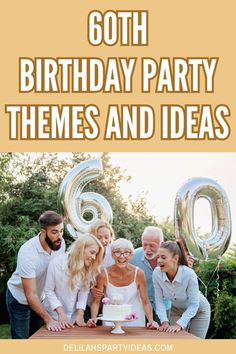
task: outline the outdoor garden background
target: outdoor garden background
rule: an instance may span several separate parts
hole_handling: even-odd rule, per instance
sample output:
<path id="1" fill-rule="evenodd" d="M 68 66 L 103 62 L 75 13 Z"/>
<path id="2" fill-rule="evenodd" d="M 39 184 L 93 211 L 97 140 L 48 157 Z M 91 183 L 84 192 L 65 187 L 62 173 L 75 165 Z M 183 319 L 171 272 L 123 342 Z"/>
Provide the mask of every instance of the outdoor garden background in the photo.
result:
<path id="1" fill-rule="evenodd" d="M 10 338 L 9 321 L 5 303 L 5 297 L 6 283 L 15 268 L 18 250 L 23 243 L 38 233 L 38 225 L 37 221 L 40 214 L 46 210 L 58 210 L 57 196 L 60 184 L 66 173 L 74 166 L 86 159 L 92 158 L 89 154 L 81 153 L 62 154 L 52 153 L 48 154 L 42 153 L 35 154 L 25 153 L 1 153 L 0 158 L 0 338 Z M 121 168 L 113 166 L 110 161 L 109 154 L 105 153 L 101 157 L 103 164 L 104 173 L 102 177 L 88 184 L 83 191 L 91 191 L 100 193 L 107 199 L 112 208 L 114 217 L 113 224 L 117 238 L 123 237 L 131 240 L 136 248 L 140 246 L 140 237 L 145 226 L 150 225 L 158 225 L 162 227 L 165 238 L 175 240 L 173 218 L 170 216 L 158 224 L 154 216 L 147 210 L 145 197 L 138 197 L 134 202 L 132 199 L 124 200 L 119 189 L 119 182 L 122 180 L 132 184 L 132 179 Z M 223 257 L 217 274 L 216 270 L 217 260 L 213 260 L 205 262 L 194 262 L 194 268 L 202 282 L 207 285 L 207 297 L 211 304 L 212 310 L 212 316 L 211 323 L 207 338 L 236 338 L 236 245 L 233 244 Z M 73 241 L 69 235 L 65 234 L 67 246 Z M 205 286 L 199 281 L 201 290 L 205 294 Z M 165 173 L 163 167 L 161 173 Z"/>

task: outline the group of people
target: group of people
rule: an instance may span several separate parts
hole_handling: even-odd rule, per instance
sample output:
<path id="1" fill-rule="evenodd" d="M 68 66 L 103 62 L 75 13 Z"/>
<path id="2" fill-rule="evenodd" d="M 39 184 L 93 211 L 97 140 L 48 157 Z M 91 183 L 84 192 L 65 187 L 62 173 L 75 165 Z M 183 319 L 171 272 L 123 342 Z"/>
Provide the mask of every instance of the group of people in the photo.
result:
<path id="1" fill-rule="evenodd" d="M 118 294 L 135 309 L 136 319 L 126 324 L 132 326 L 140 326 L 167 332 L 177 332 L 184 329 L 201 338 L 205 338 L 210 323 L 210 306 L 206 298 L 199 292 L 197 276 L 191 267 L 192 263 L 181 243 L 169 241 L 163 243 L 163 235 L 161 229 L 156 227 L 146 227 L 142 235 L 142 247 L 135 250 L 131 242 L 124 238 L 116 240 L 112 226 L 103 220 L 98 220 L 92 224 L 88 233 L 78 237 L 66 252 L 63 237 L 63 218 L 53 211 L 47 211 L 39 217 L 40 233 L 26 242 L 19 250 L 16 269 L 7 283 L 6 301 L 10 319 L 12 338 L 27 338 L 31 335 L 45 323 L 48 330 L 58 331 L 75 326 L 97 327 L 97 317 L 101 308 L 101 299 L 105 297 L 112 298 Z"/>

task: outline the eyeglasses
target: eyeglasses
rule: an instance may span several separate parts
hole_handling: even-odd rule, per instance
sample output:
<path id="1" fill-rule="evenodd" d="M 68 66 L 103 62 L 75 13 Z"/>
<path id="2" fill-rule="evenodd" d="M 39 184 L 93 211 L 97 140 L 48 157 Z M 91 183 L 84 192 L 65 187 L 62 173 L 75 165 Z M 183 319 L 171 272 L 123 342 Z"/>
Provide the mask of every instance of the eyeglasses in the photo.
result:
<path id="1" fill-rule="evenodd" d="M 113 251 L 113 254 L 118 257 L 120 257 L 122 255 L 125 257 L 129 257 L 131 253 L 130 251 L 121 252 L 119 251 Z"/>

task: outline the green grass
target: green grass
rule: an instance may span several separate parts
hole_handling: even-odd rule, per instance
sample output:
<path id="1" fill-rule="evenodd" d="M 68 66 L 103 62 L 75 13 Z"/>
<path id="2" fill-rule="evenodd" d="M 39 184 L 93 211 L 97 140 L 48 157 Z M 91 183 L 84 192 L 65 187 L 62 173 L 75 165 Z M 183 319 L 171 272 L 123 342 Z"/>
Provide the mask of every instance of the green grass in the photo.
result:
<path id="1" fill-rule="evenodd" d="M 0 325 L 0 339 L 7 339 L 11 338 L 10 331 L 10 325 L 8 324 L 2 324 L 4 325 Z"/>

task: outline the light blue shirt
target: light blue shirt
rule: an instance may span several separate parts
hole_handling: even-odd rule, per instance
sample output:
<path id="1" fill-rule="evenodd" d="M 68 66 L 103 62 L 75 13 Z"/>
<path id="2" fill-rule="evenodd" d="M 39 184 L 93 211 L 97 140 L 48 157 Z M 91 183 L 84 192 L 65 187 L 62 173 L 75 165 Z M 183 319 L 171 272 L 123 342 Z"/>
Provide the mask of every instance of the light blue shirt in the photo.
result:
<path id="1" fill-rule="evenodd" d="M 160 319 L 161 323 L 168 320 L 164 299 L 169 299 L 171 302 L 173 307 L 180 309 L 184 311 L 181 317 L 176 323 L 180 325 L 182 328 L 186 328 L 189 322 L 196 314 L 198 310 L 199 306 L 200 295 L 199 290 L 198 281 L 197 277 L 195 273 L 191 268 L 181 265 L 183 266 L 179 266 L 177 273 L 173 281 L 171 283 L 165 272 L 162 272 L 159 267 L 155 268 L 152 276 L 155 293 L 156 313 Z"/>
<path id="2" fill-rule="evenodd" d="M 148 261 L 145 257 L 144 255 L 144 251 L 142 247 L 135 249 L 134 254 L 130 262 L 132 264 L 140 268 L 144 271 L 146 279 L 147 289 L 149 299 L 152 306 L 155 311 L 155 300 L 153 284 L 152 279 L 153 269 Z"/>

